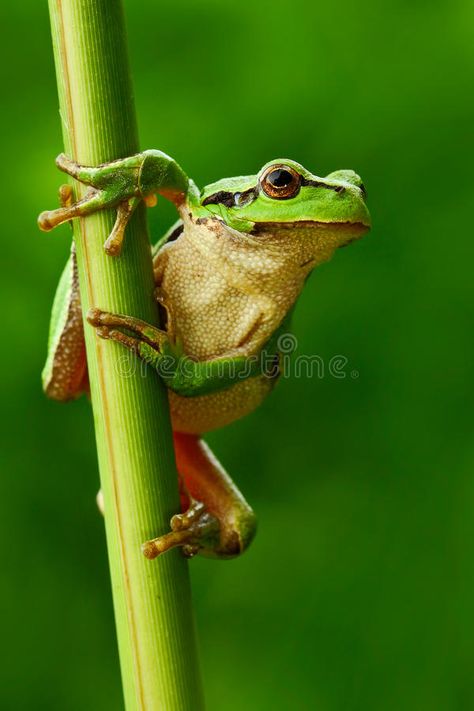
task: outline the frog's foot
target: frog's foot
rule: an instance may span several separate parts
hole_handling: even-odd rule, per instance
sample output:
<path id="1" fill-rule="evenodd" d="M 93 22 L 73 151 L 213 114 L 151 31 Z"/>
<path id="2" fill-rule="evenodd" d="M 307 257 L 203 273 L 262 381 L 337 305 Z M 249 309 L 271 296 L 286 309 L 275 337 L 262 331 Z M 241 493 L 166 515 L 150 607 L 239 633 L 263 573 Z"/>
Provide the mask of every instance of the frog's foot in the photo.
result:
<path id="1" fill-rule="evenodd" d="M 246 550 L 255 535 L 256 525 L 255 514 L 207 446 L 198 436 L 174 432 L 174 441 L 176 460 L 181 486 L 181 505 L 184 511 L 172 517 L 170 524 L 171 531 L 161 536 L 145 542 L 142 546 L 143 555 L 151 560 L 174 547 L 181 547 L 183 553 L 187 558 L 197 554 L 217 558 L 232 558 Z M 101 490 L 97 496 L 98 507 L 104 514 L 104 504 Z"/>
<path id="2" fill-rule="evenodd" d="M 142 342 L 146 343 L 156 350 L 160 351 L 164 342 L 167 338 L 164 332 L 140 319 L 119 314 L 113 314 L 94 307 L 89 309 L 87 316 L 87 320 L 92 326 L 96 327 L 98 335 L 103 338 L 112 340 L 116 340 L 135 352 L 139 353 L 139 346 Z M 137 337 L 130 337 L 127 333 L 123 333 L 123 329 L 127 332 L 131 332 Z"/>
<path id="3" fill-rule="evenodd" d="M 88 215 L 93 213 L 108 206 L 102 194 L 98 191 L 91 189 L 86 192 L 83 198 L 75 203 L 70 204 L 70 199 L 68 204 L 54 210 L 42 212 L 38 218 L 38 225 L 42 231 L 49 231 L 57 226 L 74 218 Z"/>
<path id="4" fill-rule="evenodd" d="M 187 557 L 192 557 L 199 551 L 200 543 L 205 539 L 209 542 L 218 535 L 219 525 L 217 519 L 206 512 L 203 502 L 193 501 L 185 512 L 173 516 L 170 522 L 171 532 L 142 544 L 142 550 L 145 556 L 150 560 L 170 549 L 177 546 L 182 546 L 183 554 Z M 96 501 L 99 512 L 104 516 L 104 499 L 102 489 L 97 492 Z"/>
<path id="5" fill-rule="evenodd" d="M 39 216 L 38 223 L 41 230 L 48 231 L 65 222 L 78 217 L 84 217 L 104 209 L 117 208 L 116 220 L 112 231 L 104 245 L 105 251 L 110 255 L 115 256 L 119 255 L 122 247 L 125 230 L 130 218 L 143 196 L 138 193 L 137 184 L 138 165 L 133 164 L 134 158 L 121 160 L 95 167 L 88 167 L 80 165 L 61 154 L 56 160 L 57 166 L 72 177 L 89 187 L 83 198 L 75 203 L 71 200 L 72 191 L 69 187 L 68 200 L 61 200 L 61 207 L 55 210 L 42 212 Z M 149 205 L 153 205 L 153 196 L 149 195 L 146 201 Z"/>
<path id="6" fill-rule="evenodd" d="M 175 456 L 183 491 L 190 506 L 184 513 L 174 516 L 171 520 L 171 532 L 145 543 L 142 547 L 144 555 L 151 559 L 175 546 L 182 546 L 184 554 L 189 558 L 197 553 L 205 556 L 219 558 L 230 558 L 239 555 L 248 547 L 254 536 L 256 528 L 255 514 L 207 446 L 198 436 L 174 432 Z"/>
<path id="7" fill-rule="evenodd" d="M 204 503 L 190 500 L 190 506 L 185 512 L 173 516 L 170 522 L 171 531 L 164 535 L 148 541 L 142 545 L 142 550 L 145 557 L 151 560 L 174 547 L 181 546 L 183 554 L 189 558 L 197 554 L 202 547 L 214 547 L 218 545 L 220 525 L 218 520 L 207 512 Z M 96 501 L 100 513 L 104 516 L 104 500 L 102 490 L 98 490 Z"/>
<path id="8" fill-rule="evenodd" d="M 216 517 L 210 514 L 202 502 L 192 500 L 189 508 L 183 513 L 173 516 L 170 522 L 171 532 L 146 542 L 141 546 L 144 556 L 151 560 L 172 548 L 181 546 L 183 554 L 189 558 L 197 554 L 201 548 L 214 548 L 219 545 L 220 535 L 220 524 Z"/>
<path id="9" fill-rule="evenodd" d="M 55 227 L 74 218 L 87 216 L 100 210 L 116 206 L 117 210 L 116 220 L 112 230 L 104 245 L 105 252 L 111 256 L 117 256 L 121 253 L 126 228 L 132 214 L 140 201 L 140 199 L 135 197 L 118 203 L 111 204 L 107 196 L 103 193 L 91 190 L 87 192 L 83 199 L 67 207 L 63 207 L 50 211 L 42 212 L 38 218 L 38 225 L 42 231 L 50 231 Z"/>

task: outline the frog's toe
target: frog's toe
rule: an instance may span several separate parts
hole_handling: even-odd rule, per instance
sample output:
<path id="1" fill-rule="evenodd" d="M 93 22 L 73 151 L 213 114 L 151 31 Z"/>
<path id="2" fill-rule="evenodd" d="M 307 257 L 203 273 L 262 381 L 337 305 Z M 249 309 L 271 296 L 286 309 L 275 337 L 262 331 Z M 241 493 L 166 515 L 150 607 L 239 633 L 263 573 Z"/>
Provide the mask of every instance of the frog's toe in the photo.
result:
<path id="1" fill-rule="evenodd" d="M 119 256 L 122 250 L 125 233 L 126 228 L 129 222 L 130 218 L 140 201 L 140 198 L 136 197 L 132 197 L 123 201 L 118 204 L 116 218 L 113 229 L 104 245 L 105 252 L 110 256 Z"/>
<path id="2" fill-rule="evenodd" d="M 84 166 L 69 158 L 64 153 L 60 153 L 57 157 L 55 161 L 57 167 L 63 172 L 69 175 L 79 181 L 87 185 L 94 185 L 96 174 L 97 176 L 97 168 Z"/>
<path id="3" fill-rule="evenodd" d="M 62 184 L 60 187 L 58 192 L 59 196 L 59 202 L 62 207 L 71 207 L 74 201 L 73 198 L 73 190 L 71 185 L 67 184 Z"/>
<path id="4" fill-rule="evenodd" d="M 71 159 L 67 157 L 63 152 L 56 157 L 55 162 L 57 167 L 62 171 L 73 176 L 74 178 L 74 173 L 77 172 L 78 167 L 79 167 L 77 163 Z"/>
<path id="5" fill-rule="evenodd" d="M 58 211 L 55 210 L 51 211 L 43 211 L 38 217 L 38 225 L 41 230 L 45 232 L 50 231 L 59 223 L 55 214 Z"/>
<path id="6" fill-rule="evenodd" d="M 89 324 L 95 327 L 99 327 L 103 325 L 102 319 L 103 315 L 108 313 L 96 307 L 90 307 L 87 313 L 86 318 Z"/>
<path id="7" fill-rule="evenodd" d="M 202 551 L 214 550 L 219 547 L 220 537 L 220 524 L 217 518 L 210 514 L 201 502 L 194 501 L 186 512 L 173 516 L 170 523 L 171 531 L 159 537 L 148 541 L 142 545 L 142 553 L 150 560 L 175 547 L 182 547 L 183 554 L 187 557 L 191 557 Z"/>
<path id="8" fill-rule="evenodd" d="M 71 195 L 64 195 L 65 205 L 57 209 L 43 212 L 38 216 L 38 224 L 41 230 L 46 231 L 50 231 L 55 227 L 74 218 L 87 216 L 96 212 L 104 207 L 104 196 L 101 192 L 90 189 L 82 199 L 72 203 Z M 62 186 L 61 190 L 65 189 Z M 60 194 L 60 199 L 63 199 Z"/>

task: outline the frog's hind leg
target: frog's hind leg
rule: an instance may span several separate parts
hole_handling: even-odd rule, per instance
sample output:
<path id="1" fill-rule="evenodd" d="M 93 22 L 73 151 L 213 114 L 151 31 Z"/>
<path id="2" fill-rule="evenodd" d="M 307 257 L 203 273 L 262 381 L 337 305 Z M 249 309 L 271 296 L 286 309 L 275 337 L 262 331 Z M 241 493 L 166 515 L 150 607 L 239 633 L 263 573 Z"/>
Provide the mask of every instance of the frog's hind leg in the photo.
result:
<path id="1" fill-rule="evenodd" d="M 256 528 L 256 519 L 254 513 L 232 481 L 205 443 L 198 436 L 175 432 L 174 437 L 176 460 L 181 483 L 183 509 L 188 508 L 181 514 L 175 515 L 171 520 L 171 532 L 145 543 L 142 548 L 145 556 L 151 559 L 175 546 L 182 546 L 184 554 L 189 557 L 197 553 L 211 557 L 228 558 L 238 555 L 247 548 L 254 536 Z"/>
<path id="2" fill-rule="evenodd" d="M 73 245 L 70 257 L 64 270 L 55 295 L 50 325 L 48 356 L 42 374 L 43 389 L 48 397 L 61 401 L 66 401 L 77 397 L 84 392 L 89 392 L 89 387 L 81 303 L 78 280 L 75 251 Z"/>
<path id="3" fill-rule="evenodd" d="M 55 296 L 52 311 L 49 334 L 48 355 L 42 374 L 43 388 L 48 397 L 56 400 L 65 401 L 78 397 L 82 392 L 89 392 L 89 387 L 82 313 L 75 248 L 73 242 L 70 256 L 62 275 Z M 68 184 L 60 187 L 59 196 L 62 209 L 68 209 L 72 202 L 72 189 Z"/>

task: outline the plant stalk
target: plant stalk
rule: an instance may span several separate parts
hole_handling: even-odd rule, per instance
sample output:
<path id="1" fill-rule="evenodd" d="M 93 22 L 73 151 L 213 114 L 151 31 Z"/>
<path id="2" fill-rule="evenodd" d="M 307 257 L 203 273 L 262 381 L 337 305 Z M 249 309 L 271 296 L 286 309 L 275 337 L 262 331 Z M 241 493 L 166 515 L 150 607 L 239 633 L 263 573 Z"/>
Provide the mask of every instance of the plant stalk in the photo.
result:
<path id="1" fill-rule="evenodd" d="M 199 711 L 203 707 L 187 561 L 175 550 L 150 563 L 139 550 L 143 542 L 169 530 L 169 519 L 180 508 L 166 392 L 155 373 L 146 371 L 116 343 L 98 338 L 92 327 L 85 323 L 87 356 L 101 483 L 104 499 L 106 533 L 126 711 Z M 139 148 L 121 0 L 49 0 L 65 153 L 84 165 L 95 165 L 138 152 Z M 157 311 L 152 298 L 154 285 L 144 206 L 129 223 L 121 257 L 115 258 L 104 255 L 103 244 L 112 228 L 115 216 L 114 211 L 105 211 L 74 222 L 74 229 L 83 312 L 94 306 L 157 323 Z M 83 187 L 75 184 L 77 197 L 83 195 Z"/>

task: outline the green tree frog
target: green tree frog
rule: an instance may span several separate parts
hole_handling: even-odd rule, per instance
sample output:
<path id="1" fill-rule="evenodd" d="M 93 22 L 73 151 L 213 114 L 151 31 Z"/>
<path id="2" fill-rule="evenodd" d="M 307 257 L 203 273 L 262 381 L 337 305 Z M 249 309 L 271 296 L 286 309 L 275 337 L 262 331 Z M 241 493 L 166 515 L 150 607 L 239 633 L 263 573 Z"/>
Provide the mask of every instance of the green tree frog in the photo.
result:
<path id="1" fill-rule="evenodd" d="M 159 194 L 174 202 L 180 219 L 152 250 L 157 298 L 164 316 L 159 329 L 130 315 L 111 314 L 94 305 L 85 318 L 100 338 L 116 340 L 158 371 L 168 389 L 176 458 L 182 496 L 182 512 L 173 516 L 169 533 L 143 544 L 143 552 L 149 559 L 179 545 L 187 557 L 197 553 L 226 559 L 244 551 L 255 534 L 256 520 L 251 508 L 200 436 L 252 412 L 273 389 L 280 371 L 279 337 L 288 330 L 292 310 L 308 276 L 316 266 L 329 259 L 335 250 L 362 236 L 371 227 L 362 180 L 351 170 L 340 170 L 320 178 L 292 160 L 280 159 L 265 164 L 258 174 L 221 180 L 199 191 L 174 160 L 159 150 L 149 150 L 97 167 L 81 166 L 61 154 L 56 161 L 59 168 L 89 187 L 84 198 L 73 204 L 71 188 L 62 188 L 62 207 L 39 215 L 39 225 L 45 232 L 64 222 L 106 208 L 117 208 L 116 223 L 104 247 L 109 254 L 119 256 L 127 222 L 141 200 L 152 206 Z M 44 391 L 53 399 L 68 400 L 88 390 L 82 314 L 74 249 L 59 284 L 52 312 L 48 357 L 43 373 Z"/>

